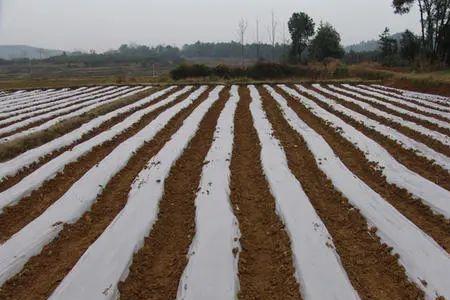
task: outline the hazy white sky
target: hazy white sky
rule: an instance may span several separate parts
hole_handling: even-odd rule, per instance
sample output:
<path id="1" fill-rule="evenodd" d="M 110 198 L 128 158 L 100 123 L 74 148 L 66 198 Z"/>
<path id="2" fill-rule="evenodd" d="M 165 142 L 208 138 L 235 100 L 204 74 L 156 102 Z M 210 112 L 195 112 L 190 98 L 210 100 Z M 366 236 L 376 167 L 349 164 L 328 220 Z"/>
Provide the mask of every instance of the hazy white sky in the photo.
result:
<path id="1" fill-rule="evenodd" d="M 225 41 L 236 40 L 237 21 L 241 18 L 246 18 L 249 23 L 247 41 L 254 40 L 256 18 L 260 18 L 262 35 L 267 39 L 267 27 L 270 21 L 270 14 L 273 9 L 279 22 L 279 35 L 281 39 L 284 24 L 293 12 L 304 11 L 314 18 L 317 24 L 322 20 L 332 23 L 341 34 L 344 45 L 376 37 L 388 25 L 394 33 L 409 28 L 418 32 L 418 17 L 416 11 L 406 16 L 394 15 L 391 5 L 392 0 L 229 0 L 51 0 L 0 0 L 0 44 L 25 44 L 42 47 L 68 50 L 81 49 L 95 49 L 99 51 L 115 48 L 121 44 L 133 42 L 147 45 L 164 44 L 181 45 L 199 40 L 206 41 Z"/>

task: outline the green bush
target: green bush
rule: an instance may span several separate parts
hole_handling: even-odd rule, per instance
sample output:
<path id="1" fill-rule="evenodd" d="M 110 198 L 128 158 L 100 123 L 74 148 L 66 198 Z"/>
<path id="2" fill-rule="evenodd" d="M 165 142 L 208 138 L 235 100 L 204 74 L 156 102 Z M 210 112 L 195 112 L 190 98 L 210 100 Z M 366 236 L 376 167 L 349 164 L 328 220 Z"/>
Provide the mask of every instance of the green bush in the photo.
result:
<path id="1" fill-rule="evenodd" d="M 205 65 L 197 64 L 191 65 L 181 64 L 170 72 L 171 73 L 171 77 L 175 80 L 183 79 L 193 77 L 207 77 L 213 75 L 213 73 L 212 69 Z"/>
<path id="2" fill-rule="evenodd" d="M 247 76 L 254 79 L 282 78 L 291 77 L 295 75 L 293 68 L 287 65 L 271 63 L 258 63 L 254 65 L 247 68 Z"/>
<path id="3" fill-rule="evenodd" d="M 231 78 L 250 78 L 259 80 L 268 79 L 277 79 L 293 77 L 311 77 L 316 78 L 320 76 L 320 72 L 304 66 L 292 66 L 284 64 L 268 63 L 261 62 L 245 68 L 235 67 L 231 67 L 224 65 L 219 65 L 213 68 L 208 67 L 204 65 L 187 65 L 183 64 L 179 66 L 171 71 L 171 77 L 175 80 L 190 78 L 207 77 L 211 77 L 211 76 L 228 79 Z"/>
<path id="4" fill-rule="evenodd" d="M 394 74 L 380 70 L 360 69 L 353 69 L 351 73 L 352 76 L 367 80 L 385 80 L 390 78 L 394 76 L 392 75 Z"/>
<path id="5" fill-rule="evenodd" d="M 348 78 L 350 74 L 348 67 L 344 65 L 338 65 L 334 71 L 333 73 L 333 77 L 338 78 Z"/>
<path id="6" fill-rule="evenodd" d="M 241 68 L 234 67 L 234 68 L 224 65 L 218 65 L 213 69 L 213 73 L 215 77 L 216 76 L 220 78 L 226 78 L 226 79 L 245 76 L 246 72 L 246 70 Z"/>

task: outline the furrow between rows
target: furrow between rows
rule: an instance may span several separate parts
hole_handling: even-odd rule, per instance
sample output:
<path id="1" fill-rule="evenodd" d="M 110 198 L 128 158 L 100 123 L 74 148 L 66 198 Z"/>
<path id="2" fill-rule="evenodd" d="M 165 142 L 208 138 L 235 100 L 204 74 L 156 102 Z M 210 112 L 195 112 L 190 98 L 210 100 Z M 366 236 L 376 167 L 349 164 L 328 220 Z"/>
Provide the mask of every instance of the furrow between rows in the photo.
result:
<path id="1" fill-rule="evenodd" d="M 57 99 L 60 97 L 66 97 L 64 96 L 71 93 L 70 91 L 55 96 L 49 97 L 44 97 L 38 101 L 29 102 L 25 105 L 21 104 L 21 105 L 10 106 L 2 113 L 9 113 L 10 111 L 14 112 L 23 108 L 27 108 L 31 106 L 36 109 L 30 112 L 22 114 L 26 116 L 39 115 L 39 104 L 43 101 L 49 101 L 49 99 Z M 82 100 L 92 99 L 92 97 L 99 96 L 108 95 L 122 91 L 126 90 L 128 87 L 104 87 L 106 88 L 101 88 L 98 92 L 96 91 L 84 93 L 84 91 L 82 95 L 73 97 L 73 99 L 79 98 Z M 4 120 L 0 121 L 2 125 L 8 123 L 21 119 L 20 112 L 17 117 L 11 118 L 13 120 Z M 52 106 L 57 106 L 56 104 Z"/>
<path id="2" fill-rule="evenodd" d="M 46 130 L 56 125 L 65 120 L 69 120 L 87 113 L 90 111 L 105 105 L 112 104 L 125 98 L 131 97 L 138 94 L 149 90 L 149 88 L 135 88 L 107 96 L 88 101 L 89 104 L 84 103 L 82 106 L 75 109 L 72 108 L 62 114 L 57 114 L 48 119 L 43 120 L 36 122 L 31 122 L 33 118 L 28 119 L 7 127 L 8 128 L 17 127 L 15 125 L 23 122 L 29 124 L 11 131 L 5 128 L 5 130 L 9 132 L 0 138 L 0 145 L 4 143 L 10 142 L 20 138 L 28 136 L 28 135 Z M 54 112 L 48 113 L 53 114 Z"/>
<path id="3" fill-rule="evenodd" d="M 101 92 L 103 90 L 98 87 L 93 87 L 86 89 L 80 89 L 72 90 L 62 95 L 54 97 L 48 97 L 43 99 L 38 102 L 24 105 L 6 110 L 0 113 L 0 119 L 4 120 L 4 119 L 25 114 L 33 111 L 36 113 L 42 112 L 44 109 L 54 107 L 52 106 L 63 104 L 63 103 L 70 104 L 71 101 L 79 99 L 84 97 L 88 95 L 95 95 Z"/>
<path id="4" fill-rule="evenodd" d="M 418 141 L 447 156 L 450 156 L 450 137 L 444 134 L 434 131 L 410 121 L 404 119 L 398 116 L 388 113 L 373 106 L 368 103 L 359 101 L 340 93 L 334 91 L 318 84 L 313 84 L 312 87 L 319 92 L 328 97 L 331 97 L 340 104 L 354 111 L 364 115 L 379 122 L 397 130 L 407 136 Z"/>
<path id="5" fill-rule="evenodd" d="M 401 95 L 406 95 L 404 96 L 420 99 L 426 100 L 426 101 L 438 103 L 445 106 L 450 107 L 450 98 L 448 97 L 437 95 L 428 94 L 405 90 L 386 86 L 378 85 L 375 84 L 371 86 L 373 86 L 385 90 L 393 91 Z"/>
<path id="6" fill-rule="evenodd" d="M 110 128 L 116 124 L 121 122 L 132 114 L 151 105 L 155 104 L 166 98 L 167 93 L 171 92 L 174 87 L 169 88 L 156 92 L 147 97 L 95 118 L 88 122 L 83 124 L 78 128 L 64 135 L 38 147 L 27 151 L 7 161 L 0 164 L 0 191 L 4 191 L 6 188 L 10 187 L 35 170 L 57 156 L 73 148 L 77 145 L 85 141 Z"/>
<path id="7" fill-rule="evenodd" d="M 174 86 L 163 89 L 118 87 L 66 89 L 12 93 L 4 98 L 9 108 L 18 111 L 12 119 L 26 115 L 30 119 L 101 98 L 98 102 L 25 126 L 12 134 L 18 138 L 2 144 L 0 127 L 0 299 L 176 299 L 180 300 L 247 299 L 450 299 L 450 187 L 450 124 L 445 116 L 444 97 L 410 92 L 373 85 L 265 85 L 255 86 Z M 28 109 L 34 102 L 34 113 Z"/>
<path id="8" fill-rule="evenodd" d="M 449 130 L 450 128 L 450 122 L 447 118 L 443 117 L 438 113 L 435 114 L 416 109 L 409 106 L 405 106 L 394 102 L 390 102 L 391 97 L 378 93 L 369 91 L 359 87 L 347 84 L 343 84 L 342 86 L 347 89 L 357 92 L 364 96 L 369 97 L 382 104 L 400 113 L 411 115 L 417 118 L 427 121 L 440 127 Z"/>
<path id="9" fill-rule="evenodd" d="M 41 111 L 39 108 L 36 108 L 31 111 L 26 113 L 20 114 L 0 120 L 0 127 L 2 130 L 21 122 L 26 119 L 38 120 L 34 122 L 37 123 L 41 121 L 38 117 L 43 116 L 42 121 L 48 120 L 52 118 L 52 113 L 62 111 L 61 115 L 67 111 L 72 112 L 71 108 L 77 109 L 78 108 L 82 108 L 84 103 L 89 104 L 91 100 L 95 100 L 95 96 L 91 96 L 89 93 L 80 97 L 75 97 L 72 99 L 73 103 L 65 103 L 54 105 Z M 106 93 L 101 93 L 98 97 L 105 97 L 111 94 L 113 94 L 110 92 Z M 48 115 L 50 117 L 44 117 Z"/>
<path id="10" fill-rule="evenodd" d="M 154 138 L 171 120 L 182 112 L 186 112 L 193 103 L 198 104 L 197 98 L 206 91 L 206 87 L 202 87 L 195 92 L 187 99 L 163 112 L 141 130 L 118 146 L 101 161 L 87 172 L 60 198 L 50 206 L 47 210 L 9 239 L 0 247 L 0 282 L 4 282 L 20 272 L 29 259 L 35 256 L 25 268 L 25 272 L 36 270 L 33 266 L 34 261 L 39 263 L 40 259 L 48 255 L 38 255 L 45 246 L 57 238 L 66 224 L 75 224 L 89 210 L 96 201 L 97 197 L 105 191 L 105 187 L 112 178 L 127 166 L 129 161 L 139 149 Z M 17 287 L 15 280 L 22 280 L 24 271 L 6 284 L 6 286 Z M 43 270 L 49 265 L 45 264 Z M 6 291 L 4 285 L 2 291 Z"/>
<path id="11" fill-rule="evenodd" d="M 296 277 L 300 284 L 303 299 L 338 299 L 347 300 L 359 298 L 342 266 L 331 237 L 322 221 L 316 213 L 301 185 L 290 171 L 287 162 L 286 156 L 277 139 L 273 135 L 272 127 L 262 108 L 261 98 L 255 86 L 250 86 L 251 95 L 253 100 L 250 106 L 254 125 L 257 131 L 261 146 L 261 157 L 263 169 L 273 195 L 276 201 L 276 211 L 285 225 L 290 238 L 296 271 Z M 327 288 L 323 289 L 322 282 L 327 282 Z"/>
<path id="12" fill-rule="evenodd" d="M 153 156 L 169 141 L 171 137 L 180 127 L 185 119 L 206 96 L 202 95 L 198 101 L 178 114 L 150 141 L 137 151 L 129 161 L 126 167 L 114 176 L 105 187 L 103 192 L 99 195 L 89 211 L 85 213 L 75 224 L 65 225 L 58 238 L 44 248 L 41 254 L 31 259 L 22 273 L 14 278 L 10 282 L 15 284 L 5 283 L 2 296 L 12 297 L 14 299 L 47 299 L 54 290 L 86 251 L 98 238 L 126 205 L 132 184 L 137 176 Z M 36 291 L 34 295 L 21 288 L 26 286 Z M 27 278 L 34 278 L 35 282 L 31 283 Z M 53 270 L 50 277 L 46 270 Z M 64 254 L 70 249 L 70 256 Z"/>
<path id="13" fill-rule="evenodd" d="M 261 148 L 256 130 L 252 125 L 252 116 L 250 110 L 251 97 L 247 88 L 239 87 L 240 98 L 235 117 L 235 131 L 234 144 L 230 168 L 231 172 L 231 193 L 230 197 L 233 207 L 233 211 L 237 218 L 239 223 L 241 234 L 240 242 L 242 249 L 240 253 L 238 266 L 240 287 L 238 299 L 301 299 L 299 284 L 296 279 L 290 240 L 283 224 L 276 213 L 276 202 L 272 195 L 264 174 L 261 163 Z"/>
<path id="14" fill-rule="evenodd" d="M 296 85 L 297 90 L 302 94 L 330 113 L 338 117 L 386 149 L 392 156 L 395 159 L 411 170 L 415 172 L 438 185 L 439 185 L 450 191 L 450 178 L 449 174 L 450 168 L 450 158 L 433 150 L 425 145 L 420 143 L 415 140 L 408 137 L 393 129 L 363 115 L 346 108 L 335 101 L 301 85 Z"/>
<path id="15" fill-rule="evenodd" d="M 362 299 L 419 299 L 422 293 L 415 285 L 410 283 L 403 268 L 399 265 L 398 260 L 390 251 L 386 245 L 382 244 L 379 238 L 368 230 L 369 225 L 361 213 L 350 204 L 348 199 L 333 184 L 326 172 L 321 169 L 322 157 L 317 164 L 313 150 L 304 138 L 291 125 L 294 121 L 282 109 L 279 105 L 268 93 L 265 89 L 259 88 L 262 98 L 263 106 L 270 122 L 273 126 L 274 136 L 279 140 L 286 153 L 289 168 L 300 183 L 314 208 L 330 233 L 341 261 L 353 285 Z M 319 126 L 305 114 L 297 112 L 302 119 L 318 132 Z"/>
<path id="16" fill-rule="evenodd" d="M 166 144 L 146 165 L 133 182 L 126 205 L 111 224 L 89 248 L 54 292 L 50 299 L 115 299 L 118 294 L 117 286 L 119 281 L 127 277 L 129 267 L 132 262 L 141 265 L 139 259 L 133 259 L 133 254 L 143 246 L 145 250 L 144 238 L 164 221 L 164 216 L 158 215 L 159 207 L 164 208 L 164 198 L 173 189 L 169 187 L 171 178 L 176 176 L 179 164 L 189 164 L 181 169 L 192 173 L 192 178 L 185 184 L 178 179 L 178 184 L 187 188 L 173 187 L 175 193 L 180 193 L 177 203 L 177 207 L 184 215 L 171 214 L 172 221 L 179 226 L 183 234 L 179 235 L 166 227 L 166 232 L 172 237 L 163 239 L 172 245 L 160 253 L 168 258 L 172 262 L 177 260 L 181 262 L 186 261 L 186 252 L 190 239 L 184 233 L 193 227 L 193 218 L 186 218 L 193 210 L 182 204 L 184 199 L 192 200 L 188 195 L 196 186 L 197 180 L 197 168 L 191 169 L 193 165 L 201 167 L 203 162 L 205 149 L 208 150 L 208 141 L 211 140 L 218 112 L 222 109 L 226 98 L 220 102 L 219 107 L 215 106 L 214 113 L 207 114 L 210 109 L 219 99 L 219 94 L 223 87 L 219 86 L 210 92 L 206 100 L 199 104 L 185 120 L 182 125 Z M 173 264 L 169 269 L 167 261 L 162 259 L 158 261 L 165 270 L 161 275 L 167 285 L 165 291 L 160 294 L 146 286 L 142 286 L 141 292 L 144 296 L 149 290 L 156 296 L 169 298 L 176 293 L 177 280 L 180 276 Z M 145 272 L 145 278 L 152 277 L 156 281 L 149 267 Z M 200 143 L 200 148 L 193 149 L 189 141 Z M 104 252 L 105 247 L 111 249 L 106 256 Z M 78 289 L 80 285 L 86 286 L 84 290 Z M 184 182 L 187 174 L 181 174 Z M 121 292 L 123 299 L 129 297 Z M 198 128 L 204 118 L 203 127 Z M 209 131 L 211 136 L 202 134 Z M 94 275 L 91 266 L 97 271 Z M 148 299 L 147 295 L 140 299 Z M 208 122 L 213 122 L 212 128 Z M 169 289 L 174 286 L 175 291 Z M 177 254 L 172 251 L 181 251 Z"/>
<path id="17" fill-rule="evenodd" d="M 369 225 L 377 228 L 371 232 L 378 234 L 383 242 L 393 248 L 394 253 L 398 254 L 400 263 L 404 266 L 409 279 L 423 290 L 427 298 L 432 299 L 438 296 L 450 297 L 450 287 L 445 283 L 450 274 L 450 255 L 432 239 L 398 211 L 364 182 L 353 174 L 338 157 L 324 139 L 323 135 L 314 131 L 290 108 L 297 105 L 303 106 L 298 101 L 290 99 L 289 103 L 279 94 L 272 89 L 266 86 L 282 109 L 290 125 L 304 138 L 315 157 L 316 163 L 332 182 L 335 187 L 345 195 L 353 206 L 361 211 L 362 215 L 367 219 Z M 309 108 L 303 117 L 311 118 Z"/>
<path id="18" fill-rule="evenodd" d="M 0 99 L 0 103 L 9 102 L 7 101 L 23 99 L 27 97 L 29 97 L 43 91 L 38 89 L 34 89 L 32 90 L 21 90 L 13 92 L 4 91 L 3 93 L 4 93 Z"/>
<path id="19" fill-rule="evenodd" d="M 105 96 L 109 93 L 99 93 L 94 91 L 92 92 L 88 92 L 81 95 L 75 96 L 70 96 L 66 97 L 62 100 L 54 101 L 49 104 L 43 105 L 43 108 L 39 105 L 32 105 L 32 107 L 26 109 L 22 112 L 18 111 L 11 112 L 4 114 L 0 121 L 0 126 L 5 127 L 21 121 L 28 118 L 35 117 L 54 111 L 61 109 L 68 109 L 71 107 L 75 107 L 75 108 L 84 103 L 89 103 L 87 102 L 96 98 L 94 97 Z"/>
<path id="20" fill-rule="evenodd" d="M 66 95 L 65 93 L 60 96 L 52 97 L 47 97 L 42 100 L 38 101 L 43 103 L 33 104 L 27 104 L 20 106 L 9 108 L 2 107 L 0 102 L 1 111 L 0 114 L 0 120 L 4 120 L 4 119 L 19 115 L 20 114 L 24 114 L 34 110 L 38 110 L 53 106 L 53 102 L 57 104 L 62 103 L 68 98 L 72 96 L 78 96 L 82 94 L 87 93 L 94 90 L 96 88 L 92 88 L 89 90 L 69 90 Z"/>
<path id="21" fill-rule="evenodd" d="M 333 85 L 327 85 L 333 90 L 354 97 L 354 99 L 363 102 L 368 103 L 376 108 L 391 114 L 399 117 L 405 120 L 418 124 L 431 130 L 438 132 L 447 136 L 450 136 L 450 130 L 444 127 L 448 125 L 445 122 L 443 127 L 441 124 L 436 124 L 435 120 L 426 116 L 421 115 L 413 112 L 402 109 L 395 106 L 372 97 L 370 97 L 358 92 L 356 92 L 350 89 L 346 89 Z"/>
<path id="22" fill-rule="evenodd" d="M 282 89 L 291 96 L 295 97 L 302 105 L 307 107 L 313 114 L 326 122 L 332 127 L 340 132 L 341 136 L 356 146 L 359 150 L 363 152 L 368 160 L 376 165 L 386 178 L 387 182 L 398 186 L 405 189 L 417 198 L 421 200 L 432 209 L 435 213 L 443 215 L 445 218 L 450 219 L 450 205 L 448 205 L 448 199 L 450 199 L 450 191 L 445 189 L 410 170 L 396 160 L 383 147 L 348 124 L 338 117 L 330 113 L 318 105 L 313 101 L 301 95 L 296 91 L 284 85 L 280 85 Z"/>
<path id="23" fill-rule="evenodd" d="M 101 96 L 96 98 L 68 108 L 59 109 L 37 116 L 28 118 L 13 124 L 0 128 L 0 143 L 4 143 L 25 135 L 48 128 L 56 124 L 62 120 L 68 119 L 84 113 L 99 106 L 116 101 L 122 97 L 130 96 L 145 89 L 136 87 L 138 88 L 124 89 L 105 96 Z"/>
<path id="24" fill-rule="evenodd" d="M 0 194 L 1 199 L 8 205 L 0 216 L 0 242 L 5 240 L 39 215 L 60 197 L 92 167 L 98 163 L 119 145 L 145 128 L 150 122 L 154 122 L 159 114 L 168 110 L 172 113 L 177 109 L 186 105 L 204 89 L 199 90 L 187 100 L 185 99 L 190 88 L 188 87 L 173 94 L 166 99 L 145 109 L 136 112 L 121 122 L 115 125 L 106 131 L 76 146 L 72 149 L 62 154 L 27 176 L 9 189 Z M 14 206 L 12 201 L 18 202 Z M 181 99 L 177 100 L 180 95 Z"/>
<path id="25" fill-rule="evenodd" d="M 211 299 L 222 300 L 235 299 L 239 289 L 238 272 L 238 263 L 240 247 L 239 242 L 240 232 L 236 217 L 233 213 L 229 197 L 230 191 L 229 187 L 230 181 L 230 164 L 233 147 L 234 127 L 234 116 L 239 99 L 238 86 L 232 86 L 229 99 L 219 117 L 212 139 L 212 143 L 205 159 L 202 170 L 200 183 L 195 198 L 195 234 L 188 253 L 188 263 L 184 270 L 178 285 L 177 300 L 206 300 Z M 205 126 L 201 123 L 200 130 Z"/>
<path id="26" fill-rule="evenodd" d="M 147 97 L 153 93 L 154 89 L 145 90 L 126 97 L 122 97 L 116 101 L 111 102 L 90 110 L 80 115 L 60 121 L 46 129 L 42 131 L 35 130 L 29 134 L 26 134 L 13 140 L 0 144 L 0 161 L 3 162 L 12 159 L 21 154 L 50 142 L 63 136 L 81 127 L 85 124 L 100 116 L 104 115 L 139 101 L 142 99 Z"/>
<path id="27" fill-rule="evenodd" d="M 58 90 L 51 89 L 47 90 L 34 90 L 29 93 L 29 94 L 19 97 L 13 97 L 10 99 L 5 99 L 5 100 L 1 102 L 2 106 L 2 108 L 7 108 L 11 106 L 15 106 L 24 103 L 36 101 L 43 99 L 47 97 L 51 97 L 68 91 L 68 89 L 64 89 Z"/>
<path id="28" fill-rule="evenodd" d="M 363 85 L 356 86 L 352 86 L 352 89 L 357 89 L 362 92 L 368 95 L 389 103 L 390 103 L 403 109 L 409 110 L 413 112 L 421 114 L 440 120 L 444 121 L 448 123 L 450 122 L 450 114 L 436 109 L 429 108 L 412 103 L 392 96 L 386 95 L 377 91 L 371 87 L 367 87 Z"/>
<path id="29" fill-rule="evenodd" d="M 362 87 L 369 90 L 376 92 L 399 99 L 400 103 L 413 103 L 414 105 L 426 107 L 431 109 L 435 109 L 439 111 L 446 112 L 446 116 L 448 116 L 450 112 L 450 108 L 446 105 L 441 105 L 441 104 L 425 100 L 423 100 L 419 98 L 410 97 L 378 88 L 373 86 L 363 85 L 359 85 Z"/>

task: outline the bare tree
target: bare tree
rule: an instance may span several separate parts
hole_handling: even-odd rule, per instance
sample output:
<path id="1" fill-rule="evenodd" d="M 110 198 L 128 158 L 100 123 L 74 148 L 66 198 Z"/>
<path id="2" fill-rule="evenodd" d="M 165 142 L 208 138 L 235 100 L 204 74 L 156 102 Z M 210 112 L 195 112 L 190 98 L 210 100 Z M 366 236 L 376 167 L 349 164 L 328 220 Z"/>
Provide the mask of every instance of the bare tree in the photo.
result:
<path id="1" fill-rule="evenodd" d="M 256 45 L 257 59 L 259 62 L 260 58 L 260 44 L 259 27 L 259 20 L 257 17 L 256 22 Z"/>
<path id="2" fill-rule="evenodd" d="M 273 10 L 271 13 L 271 24 L 269 28 L 268 29 L 269 33 L 269 37 L 272 48 L 272 61 L 275 61 L 275 50 L 276 38 L 277 28 L 278 24 L 275 18 L 275 14 Z"/>
<path id="3" fill-rule="evenodd" d="M 289 45 L 289 38 L 287 32 L 287 25 L 286 27 L 287 23 L 285 22 L 283 22 L 283 44 L 286 45 L 284 46 Z"/>
<path id="4" fill-rule="evenodd" d="M 283 37 L 282 42 L 283 50 L 283 54 L 285 57 L 286 58 L 288 57 L 289 45 L 289 39 L 287 33 L 287 29 L 286 22 L 283 22 Z"/>
<path id="5" fill-rule="evenodd" d="M 241 46 L 241 65 L 244 66 L 245 39 L 245 34 L 248 27 L 248 25 L 247 21 L 243 18 L 239 21 L 238 26 L 238 31 L 239 39 Z"/>

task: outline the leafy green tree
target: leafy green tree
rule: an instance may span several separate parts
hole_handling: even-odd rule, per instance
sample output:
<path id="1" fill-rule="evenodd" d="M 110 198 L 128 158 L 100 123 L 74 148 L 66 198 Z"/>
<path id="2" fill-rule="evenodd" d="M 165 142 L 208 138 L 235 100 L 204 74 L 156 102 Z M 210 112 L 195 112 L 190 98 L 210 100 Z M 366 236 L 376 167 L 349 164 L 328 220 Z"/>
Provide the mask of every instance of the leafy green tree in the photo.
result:
<path id="1" fill-rule="evenodd" d="M 407 60 L 411 62 L 414 61 L 419 54 L 420 52 L 420 40 L 415 34 L 408 30 L 406 30 L 402 35 L 400 41 L 400 54 L 402 58 Z"/>
<path id="2" fill-rule="evenodd" d="M 443 60 L 447 65 L 450 65 L 450 24 L 445 27 L 445 30 L 443 42 L 444 55 Z"/>
<path id="3" fill-rule="evenodd" d="M 307 49 L 310 38 L 314 35 L 315 28 L 315 24 L 312 18 L 310 18 L 304 11 L 299 13 L 294 13 L 288 22 L 288 26 L 292 41 L 292 45 L 290 54 L 291 58 L 295 61 L 300 61 L 302 53 Z"/>
<path id="4" fill-rule="evenodd" d="M 240 43 L 231 41 L 233 42 L 210 43 L 196 42 L 198 43 L 184 45 L 181 50 L 181 56 L 188 58 L 196 58 L 200 57 L 215 58 L 220 58 L 218 59 L 227 58 L 240 59 L 242 50 Z M 274 50 L 271 44 L 259 43 L 245 44 L 245 54 L 247 58 L 258 60 L 272 60 L 273 52 L 275 52 L 275 60 L 280 60 L 287 51 L 290 46 L 277 43 Z"/>
<path id="5" fill-rule="evenodd" d="M 421 42 L 423 50 L 433 59 L 437 58 L 444 62 L 448 48 L 446 41 L 446 35 L 448 26 L 450 26 L 450 0 L 393 0 L 393 6 L 397 14 L 404 14 L 409 13 L 416 3 L 418 7 L 420 15 L 421 33 Z"/>
<path id="6" fill-rule="evenodd" d="M 382 58 L 386 58 L 391 57 L 397 54 L 398 49 L 398 45 L 396 40 L 391 36 L 389 28 L 386 27 L 382 34 L 379 37 L 379 43 L 381 52 L 381 56 Z"/>
<path id="7" fill-rule="evenodd" d="M 341 58 L 344 56 L 345 52 L 341 44 L 341 39 L 340 35 L 332 25 L 328 23 L 321 23 L 319 27 L 316 35 L 314 39 L 312 40 L 310 48 L 310 55 L 319 61 L 322 61 L 326 58 Z"/>

